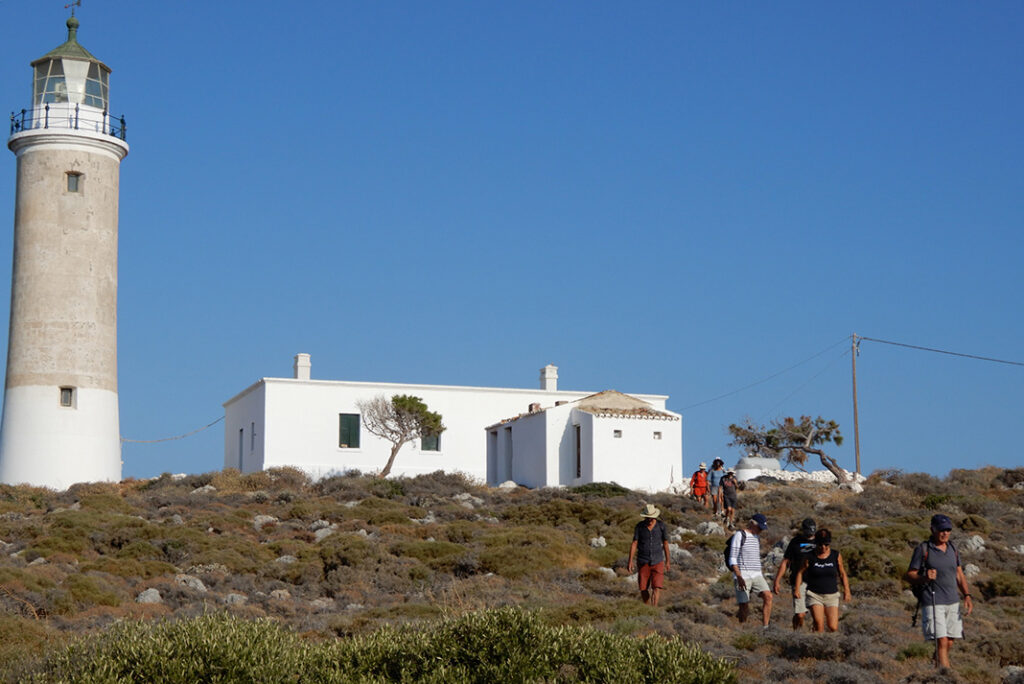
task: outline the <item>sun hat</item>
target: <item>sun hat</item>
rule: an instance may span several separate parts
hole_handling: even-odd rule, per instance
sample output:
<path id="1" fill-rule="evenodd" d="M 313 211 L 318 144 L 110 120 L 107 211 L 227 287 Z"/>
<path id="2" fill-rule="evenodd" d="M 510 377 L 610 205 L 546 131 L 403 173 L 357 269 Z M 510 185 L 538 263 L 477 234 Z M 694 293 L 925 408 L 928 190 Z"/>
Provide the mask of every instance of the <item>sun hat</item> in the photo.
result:
<path id="1" fill-rule="evenodd" d="M 727 474 L 735 474 L 735 469 L 733 468 L 728 468 L 727 470 Z"/>
<path id="2" fill-rule="evenodd" d="M 755 522 L 762 531 L 768 528 L 768 524 L 767 517 L 760 513 L 756 513 L 751 519 L 754 523 Z"/>
<path id="3" fill-rule="evenodd" d="M 661 511 L 652 504 L 647 504 L 641 512 L 641 516 L 645 518 L 659 518 Z"/>
<path id="4" fill-rule="evenodd" d="M 936 531 L 951 531 L 953 527 L 951 519 L 947 516 L 942 514 L 935 514 L 931 520 L 931 528 Z"/>
<path id="5" fill-rule="evenodd" d="M 813 519 L 808 517 L 803 520 L 801 524 L 801 529 L 803 533 L 807 535 L 814 535 L 817 529 L 816 523 Z"/>
<path id="6" fill-rule="evenodd" d="M 699 467 L 699 469 L 706 469 L 707 467 L 706 463 L 704 462 L 700 462 Z"/>

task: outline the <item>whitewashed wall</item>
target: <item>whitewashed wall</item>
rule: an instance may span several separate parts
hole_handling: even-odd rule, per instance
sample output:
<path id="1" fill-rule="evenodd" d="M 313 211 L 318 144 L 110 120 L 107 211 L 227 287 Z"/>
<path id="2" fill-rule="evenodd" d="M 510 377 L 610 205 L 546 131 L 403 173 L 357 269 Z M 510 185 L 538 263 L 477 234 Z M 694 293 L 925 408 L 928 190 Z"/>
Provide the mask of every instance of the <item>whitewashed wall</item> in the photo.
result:
<path id="1" fill-rule="evenodd" d="M 614 482 L 632 489 L 652 491 L 662 491 L 681 481 L 681 420 L 656 420 L 632 417 L 609 417 L 593 416 L 592 434 L 594 459 L 593 481 Z M 654 439 L 653 434 L 656 430 L 661 432 L 661 439 Z M 614 430 L 621 430 L 621 437 L 614 437 Z"/>

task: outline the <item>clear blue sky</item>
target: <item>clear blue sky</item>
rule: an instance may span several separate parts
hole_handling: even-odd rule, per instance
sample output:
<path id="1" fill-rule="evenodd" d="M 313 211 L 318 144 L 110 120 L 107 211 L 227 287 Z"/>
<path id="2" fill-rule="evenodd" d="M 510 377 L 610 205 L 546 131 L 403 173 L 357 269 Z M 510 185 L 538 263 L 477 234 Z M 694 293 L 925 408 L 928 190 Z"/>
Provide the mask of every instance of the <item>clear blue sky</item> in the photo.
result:
<path id="1" fill-rule="evenodd" d="M 314 378 L 535 388 L 540 366 L 558 364 L 562 389 L 669 394 L 668 408 L 683 413 L 685 469 L 718 455 L 733 463 L 725 426 L 746 416 L 759 420 L 802 413 L 836 418 L 848 440 L 832 453 L 851 470 L 854 462 L 849 334 L 1024 362 L 1024 236 L 1024 5 L 1018 2 L 706 3 L 513 2 L 238 2 L 170 3 L 84 0 L 79 42 L 111 67 L 112 112 L 126 115 L 131 152 L 121 167 L 119 365 L 122 434 L 128 439 L 156 439 L 187 433 L 222 416 L 221 403 L 260 377 L 289 377 L 295 352 L 312 353 Z M 1021 466 L 1021 446 L 1007 438 L 1024 428 L 1024 369 L 864 342 L 858 362 L 862 467 L 945 473 L 952 467 Z M 0 97 L 6 112 L 29 106 L 32 61 L 64 41 L 64 2 L 0 2 Z M 220 424 L 191 438 L 155 445 L 125 444 L 124 476 L 212 471 L 223 465 L 223 428 Z M 15 161 L 0 164 L 0 285 L 9 283 Z M 725 399 L 693 406 L 771 376 L 827 349 L 809 362 Z"/>

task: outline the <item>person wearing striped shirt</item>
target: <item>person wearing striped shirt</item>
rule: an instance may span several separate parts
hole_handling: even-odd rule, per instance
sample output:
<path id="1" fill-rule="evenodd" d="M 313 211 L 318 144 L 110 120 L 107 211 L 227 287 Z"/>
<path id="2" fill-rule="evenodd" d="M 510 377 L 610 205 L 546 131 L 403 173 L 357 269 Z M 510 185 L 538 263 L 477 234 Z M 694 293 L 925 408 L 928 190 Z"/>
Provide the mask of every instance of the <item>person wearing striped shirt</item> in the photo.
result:
<path id="1" fill-rule="evenodd" d="M 730 553 L 727 563 L 734 576 L 734 583 L 738 608 L 737 617 L 741 623 L 746 622 L 749 612 L 750 597 L 752 593 L 758 594 L 762 601 L 762 623 L 765 630 L 769 626 L 772 606 L 772 592 L 763 574 L 760 555 L 760 545 L 759 536 L 768 526 L 767 517 L 758 512 L 747 522 L 746 529 L 735 532 L 730 543 Z"/>

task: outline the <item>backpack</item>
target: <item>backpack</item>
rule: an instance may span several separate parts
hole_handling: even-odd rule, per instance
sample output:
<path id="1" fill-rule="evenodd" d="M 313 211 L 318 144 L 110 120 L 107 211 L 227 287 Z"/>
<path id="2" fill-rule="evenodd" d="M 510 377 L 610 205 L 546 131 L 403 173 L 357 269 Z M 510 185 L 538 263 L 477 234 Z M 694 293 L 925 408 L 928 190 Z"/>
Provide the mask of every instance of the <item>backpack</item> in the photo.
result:
<path id="1" fill-rule="evenodd" d="M 724 560 L 727 569 L 731 569 L 729 565 L 729 561 L 731 553 L 731 548 L 732 542 L 736 535 L 730 535 L 729 539 L 728 539 L 724 549 Z M 737 556 L 742 553 L 742 548 L 747 538 L 747 534 L 745 530 L 740 530 L 741 537 L 740 546 Z"/>
<path id="2" fill-rule="evenodd" d="M 912 627 L 916 625 L 918 615 L 922 605 L 926 587 L 928 583 L 924 583 L 911 585 L 911 590 L 917 602 L 914 613 L 912 616 Z M 922 556 L 922 562 L 919 572 L 927 569 L 929 541 L 925 541 L 917 545 L 921 548 Z M 958 551 L 951 541 L 947 542 L 949 548 L 953 550 L 956 560 L 956 564 L 960 566 L 960 559 Z"/>

